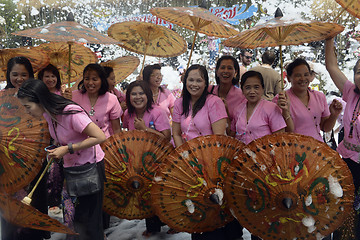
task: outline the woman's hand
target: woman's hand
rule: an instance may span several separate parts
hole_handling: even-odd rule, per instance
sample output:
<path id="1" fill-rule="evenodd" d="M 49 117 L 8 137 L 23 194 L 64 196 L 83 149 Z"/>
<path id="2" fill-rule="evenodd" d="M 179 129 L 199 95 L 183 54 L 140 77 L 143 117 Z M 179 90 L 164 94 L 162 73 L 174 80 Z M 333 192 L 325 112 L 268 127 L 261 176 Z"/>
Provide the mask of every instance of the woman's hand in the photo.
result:
<path id="1" fill-rule="evenodd" d="M 334 99 L 330 105 L 329 108 L 331 114 L 337 116 L 342 112 L 342 106 L 341 102 L 335 99 Z"/>
<path id="2" fill-rule="evenodd" d="M 70 100 L 72 100 L 72 92 L 71 88 L 65 88 L 62 92 L 62 96 Z"/>
<path id="3" fill-rule="evenodd" d="M 282 110 L 283 111 L 289 112 L 290 106 L 290 102 L 285 92 L 281 92 L 279 93 L 279 97 L 277 103 L 277 104 Z"/>
<path id="4" fill-rule="evenodd" d="M 146 128 L 144 120 L 141 118 L 137 118 L 135 117 L 134 121 L 134 125 L 135 129 L 140 130 L 146 130 Z"/>
<path id="5" fill-rule="evenodd" d="M 68 146 L 61 146 L 54 149 L 50 150 L 48 150 L 49 155 L 48 153 L 49 158 L 60 159 L 66 154 L 70 151 L 68 151 Z"/>

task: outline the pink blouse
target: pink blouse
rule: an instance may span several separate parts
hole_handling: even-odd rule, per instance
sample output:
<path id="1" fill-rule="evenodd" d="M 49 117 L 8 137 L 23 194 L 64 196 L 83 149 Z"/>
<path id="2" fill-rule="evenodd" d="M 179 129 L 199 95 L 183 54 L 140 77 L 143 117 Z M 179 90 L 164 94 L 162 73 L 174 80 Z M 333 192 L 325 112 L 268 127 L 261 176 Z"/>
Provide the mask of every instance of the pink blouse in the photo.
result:
<path id="1" fill-rule="evenodd" d="M 243 94 L 241 89 L 233 85 L 230 89 L 226 97 L 227 106 L 228 108 L 230 121 L 232 121 L 232 120 L 234 116 L 234 112 L 241 102 L 245 100 L 245 96 Z M 217 96 L 218 96 L 218 93 L 219 85 L 210 85 L 208 89 L 209 92 Z"/>
<path id="2" fill-rule="evenodd" d="M 213 134 L 212 128 L 212 124 L 224 118 L 228 118 L 226 111 L 225 106 L 221 99 L 214 95 L 208 94 L 205 104 L 197 113 L 193 119 L 192 116 L 192 109 L 190 105 L 189 116 L 182 115 L 183 109 L 182 104 L 183 98 L 176 99 L 173 112 L 173 122 L 180 123 L 182 133 L 186 135 L 186 139 L 190 140 L 196 137 L 201 136 L 209 135 Z"/>
<path id="3" fill-rule="evenodd" d="M 349 137 L 350 129 L 350 124 L 352 120 L 354 111 L 355 108 L 359 109 L 360 101 L 360 95 L 354 92 L 355 86 L 352 82 L 346 80 L 343 90 L 343 100 L 347 103 L 345 108 L 343 117 L 344 131 L 344 140 L 338 145 L 337 150 L 343 158 L 349 158 L 358 163 L 360 162 L 359 158 L 360 158 L 359 152 L 347 149 L 343 143 L 347 142 L 347 147 L 355 150 L 356 148 L 360 150 L 360 118 L 358 114 L 354 124 L 352 135 L 354 136 L 351 138 Z M 357 112 L 354 113 L 357 114 Z"/>
<path id="4" fill-rule="evenodd" d="M 126 101 L 126 95 L 122 92 L 115 88 L 113 90 L 113 94 L 116 95 L 120 102 Z"/>
<path id="5" fill-rule="evenodd" d="M 91 120 L 81 107 L 77 105 L 69 105 L 64 108 L 64 112 L 71 110 L 77 110 L 81 112 L 73 114 L 65 115 L 56 115 L 57 122 L 55 132 L 53 125 L 50 115 L 45 112 L 43 115 L 48 123 L 49 127 L 49 131 L 52 138 L 59 142 L 62 146 L 66 146 L 69 143 L 77 143 L 83 141 L 89 137 L 81 132 L 92 122 Z M 87 163 L 92 163 L 101 161 L 105 155 L 100 146 L 101 145 L 96 145 L 93 147 L 77 151 L 73 154 L 68 153 L 64 155 L 64 167 L 68 167 L 77 166 L 83 165 Z"/>
<path id="6" fill-rule="evenodd" d="M 159 91 L 159 93 L 155 104 L 165 111 L 168 117 L 169 119 L 170 117 L 170 109 L 174 107 L 174 103 L 176 99 L 174 95 L 171 92 L 171 91 L 164 87 L 162 87 L 162 90 L 165 92 Z"/>
<path id="7" fill-rule="evenodd" d="M 234 114 L 234 118 L 231 123 L 231 130 L 237 133 L 235 137 L 246 144 L 248 144 L 252 141 L 256 139 L 264 136 L 269 135 L 286 127 L 286 124 L 284 120 L 279 107 L 274 103 L 261 99 L 254 109 L 252 115 L 247 122 L 247 100 L 243 101 L 236 109 Z"/>
<path id="8" fill-rule="evenodd" d="M 308 106 L 306 107 L 297 96 L 293 93 L 292 89 L 285 91 L 290 100 L 290 111 L 294 124 L 294 132 L 297 133 L 308 136 L 310 136 L 318 140 L 323 142 L 323 139 L 320 134 L 320 126 L 321 118 L 330 116 L 330 112 L 327 103 L 325 95 L 323 93 L 309 89 L 308 88 L 309 97 Z M 272 101 L 277 103 L 278 98 L 278 94 Z"/>
<path id="9" fill-rule="evenodd" d="M 170 129 L 170 125 L 169 120 L 164 110 L 159 107 L 153 105 L 153 108 L 148 111 L 145 111 L 144 115 L 142 119 L 144 120 L 145 124 L 145 126 L 150 127 L 151 120 L 154 124 L 156 130 L 161 132 L 162 131 Z M 135 130 L 134 121 L 136 115 L 135 113 L 131 115 L 127 112 L 129 111 L 127 109 L 124 114 L 123 125 L 123 127 L 128 129 L 129 130 Z"/>
<path id="10" fill-rule="evenodd" d="M 90 117 L 93 122 L 100 127 L 105 134 L 108 139 L 113 133 L 111 126 L 111 120 L 119 119 L 122 114 L 122 110 L 117 97 L 113 94 L 107 92 L 103 95 L 99 95 L 97 100 L 94 106 L 94 111 L 95 111 L 94 115 Z M 81 106 L 89 113 L 91 109 L 91 105 L 87 92 L 83 94 L 78 90 L 72 92 L 72 100 L 77 103 Z"/>

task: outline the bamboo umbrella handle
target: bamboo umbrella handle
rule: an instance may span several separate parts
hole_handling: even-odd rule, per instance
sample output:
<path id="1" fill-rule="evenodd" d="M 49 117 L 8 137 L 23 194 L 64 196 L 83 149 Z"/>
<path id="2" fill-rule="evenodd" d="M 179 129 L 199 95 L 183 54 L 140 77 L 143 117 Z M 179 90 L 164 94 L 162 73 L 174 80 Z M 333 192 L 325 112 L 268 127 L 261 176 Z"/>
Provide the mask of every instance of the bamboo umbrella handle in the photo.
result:
<path id="1" fill-rule="evenodd" d="M 67 70 L 68 76 L 68 86 L 70 89 L 71 74 L 71 52 L 72 42 L 68 42 L 69 51 L 68 66 L 68 72 Z"/>
<path id="2" fill-rule="evenodd" d="M 140 73 L 141 76 L 142 74 L 142 72 L 144 68 L 145 61 L 148 45 L 150 43 L 146 43 L 145 46 L 144 55 L 143 59 L 142 66 Z"/>
<path id="3" fill-rule="evenodd" d="M 33 200 L 31 199 L 34 192 L 42 179 L 50 166 L 53 161 L 53 158 L 51 158 L 48 162 L 45 168 L 37 181 L 35 185 L 29 194 L 25 197 L 24 198 L 22 201 L 22 203 L 29 205 L 30 205 L 31 201 Z"/>
<path id="4" fill-rule="evenodd" d="M 190 62 L 192 55 L 193 51 L 195 42 L 198 32 L 196 30 L 195 33 L 192 45 L 190 54 L 186 69 L 185 72 L 189 67 Z"/>
<path id="5" fill-rule="evenodd" d="M 283 69 L 283 60 L 282 49 L 282 45 L 279 45 L 280 56 L 280 60 L 281 76 L 281 83 L 280 87 L 281 85 L 281 90 L 284 91 L 284 84 Z"/>

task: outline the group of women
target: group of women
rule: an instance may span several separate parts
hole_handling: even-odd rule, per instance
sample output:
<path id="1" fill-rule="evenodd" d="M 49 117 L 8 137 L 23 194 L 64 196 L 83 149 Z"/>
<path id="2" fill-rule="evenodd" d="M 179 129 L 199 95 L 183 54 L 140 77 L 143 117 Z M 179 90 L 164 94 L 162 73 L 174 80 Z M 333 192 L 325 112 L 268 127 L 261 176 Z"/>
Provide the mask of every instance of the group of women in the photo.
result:
<path id="1" fill-rule="evenodd" d="M 42 81 L 33 79 L 33 74 L 30 62 L 26 58 L 19 57 L 9 61 L 7 72 L 7 88 L 18 88 L 18 97 L 29 113 L 35 117 L 44 116 L 49 125 L 50 134 L 58 148 L 49 151 L 49 157 L 63 160 L 64 168 L 77 166 L 95 162 L 103 184 L 105 180 L 104 167 L 104 153 L 98 145 L 111 135 L 121 131 L 121 125 L 128 130 L 141 130 L 154 133 L 172 142 L 176 148 L 183 143 L 196 137 L 213 134 L 230 135 L 247 144 L 260 137 L 278 132 L 294 132 L 310 136 L 323 142 L 320 131 L 330 131 L 342 109 L 341 103 L 335 100 L 328 106 L 324 93 L 308 89 L 312 77 L 309 64 L 304 59 L 296 59 L 287 66 L 287 76 L 291 84 L 291 88 L 275 97 L 272 102 L 262 99 L 265 80 L 259 72 L 247 71 L 239 80 L 239 63 L 233 56 L 222 56 L 217 62 L 215 71 L 216 85 L 210 85 L 206 67 L 196 64 L 189 67 L 183 77 L 183 87 L 182 96 L 176 100 L 169 90 L 161 86 L 162 78 L 160 65 L 150 65 L 145 67 L 142 74 L 142 80 L 136 80 L 129 85 L 125 95 L 114 88 L 114 75 L 111 68 L 104 68 L 97 64 L 90 64 L 84 69 L 83 80 L 79 83 L 78 90 L 71 92 L 61 89 L 60 75 L 55 67 L 49 66 L 37 75 Z M 338 149 L 351 170 L 357 191 L 359 184 L 359 176 L 360 128 L 359 124 L 360 106 L 360 70 L 358 62 L 354 68 L 355 84 L 351 83 L 339 69 L 333 49 L 333 39 L 328 39 L 326 46 L 326 66 L 335 84 L 343 94 L 347 104 L 344 115 L 345 137 Z M 73 219 L 75 230 L 80 233 L 80 239 L 104 239 L 102 215 L 103 190 L 90 195 L 77 197 Z M 219 229 L 209 232 L 192 234 L 192 239 L 239 239 L 242 235 L 242 228 L 236 220 Z M 44 235 L 39 234 L 26 238 L 18 234 L 25 231 L 18 230 L 15 234 L 2 227 L 2 239 L 44 239 Z M 146 219 L 147 229 L 143 235 L 149 236 L 159 231 L 162 224 L 157 217 Z M 12 234 L 12 238 L 3 238 Z M 260 239 L 253 235 L 251 239 Z"/>

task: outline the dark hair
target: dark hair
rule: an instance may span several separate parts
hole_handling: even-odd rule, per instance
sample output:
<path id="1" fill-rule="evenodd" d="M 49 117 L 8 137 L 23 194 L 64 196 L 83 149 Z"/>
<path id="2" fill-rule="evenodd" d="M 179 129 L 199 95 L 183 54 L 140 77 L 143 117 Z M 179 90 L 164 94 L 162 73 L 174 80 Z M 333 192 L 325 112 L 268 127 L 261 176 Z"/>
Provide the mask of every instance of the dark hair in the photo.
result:
<path id="1" fill-rule="evenodd" d="M 266 88 L 264 86 L 264 80 L 262 74 L 259 72 L 251 70 L 250 70 L 246 72 L 242 75 L 240 85 L 241 85 L 241 89 L 243 90 L 243 86 L 244 86 L 248 78 L 253 77 L 257 77 L 260 81 L 262 88 Z"/>
<path id="2" fill-rule="evenodd" d="M 86 93 L 86 89 L 84 85 L 84 76 L 87 71 L 94 71 L 97 73 L 101 80 L 101 86 L 99 90 L 99 95 L 104 95 L 109 89 L 109 85 L 107 80 L 105 71 L 103 67 L 99 64 L 89 64 L 84 68 L 83 73 L 83 80 L 81 80 L 78 86 L 78 88 L 81 92 L 82 93 Z"/>
<path id="3" fill-rule="evenodd" d="M 149 65 L 145 66 L 142 72 L 143 78 L 144 81 L 150 84 L 150 77 L 153 71 L 156 70 L 161 70 L 161 65 L 159 64 L 152 64 L 154 65 Z M 160 87 L 158 88 L 161 90 L 159 91 L 164 92 L 164 90 Z"/>
<path id="4" fill-rule="evenodd" d="M 189 113 L 190 109 L 190 104 L 191 96 L 189 92 L 186 87 L 187 79 L 190 72 L 190 71 L 195 70 L 199 70 L 201 75 L 204 78 L 205 82 L 205 88 L 201 96 L 200 97 L 193 106 L 193 111 L 192 116 L 193 118 L 196 114 L 205 104 L 208 93 L 209 80 L 208 73 L 205 67 L 201 65 L 197 64 L 193 65 L 192 65 L 186 70 L 183 82 L 183 88 L 182 92 L 183 100 L 182 102 L 183 110 L 182 116 L 183 114 L 187 117 Z"/>
<path id="5" fill-rule="evenodd" d="M 358 60 L 357 61 L 354 67 L 353 66 L 354 77 L 355 79 L 355 75 L 360 63 L 360 59 Z M 360 94 L 360 90 L 355 83 L 355 87 L 354 91 L 355 93 Z"/>
<path id="6" fill-rule="evenodd" d="M 126 90 L 128 88 L 129 84 L 128 82 L 124 81 L 123 82 L 122 81 L 120 85 L 123 90 Z"/>
<path id="7" fill-rule="evenodd" d="M 10 73 L 15 65 L 18 64 L 24 65 L 29 74 L 29 78 L 34 78 L 34 74 L 33 69 L 31 63 L 26 57 L 18 56 L 19 57 L 14 57 L 9 60 L 7 64 L 7 69 L 6 76 L 7 84 L 5 87 L 5 89 L 14 88 L 14 87 L 10 80 Z"/>
<path id="8" fill-rule="evenodd" d="M 128 87 L 126 93 L 126 102 L 128 110 L 129 115 L 131 115 L 135 113 L 135 109 L 134 106 L 131 105 L 130 98 L 131 91 L 136 87 L 138 86 L 141 87 L 145 94 L 147 98 L 147 102 L 146 109 L 144 110 L 148 111 L 151 109 L 154 102 L 153 99 L 153 95 L 150 87 L 148 83 L 142 80 L 138 80 L 131 82 Z"/>
<path id="9" fill-rule="evenodd" d="M 237 85 L 239 82 L 239 78 L 240 74 L 239 64 L 237 60 L 232 56 L 228 55 L 224 55 L 219 59 L 218 60 L 216 64 L 215 75 L 215 79 L 218 86 L 220 84 L 220 80 L 216 73 L 220 67 L 222 61 L 225 60 L 229 60 L 229 59 L 233 61 L 234 68 L 237 73 L 235 77 L 234 77 L 232 81 L 232 85 Z"/>
<path id="10" fill-rule="evenodd" d="M 241 57 L 244 56 L 245 56 L 245 52 L 248 52 L 252 54 L 252 51 L 249 49 L 240 49 L 240 53 L 238 57 L 239 57 L 240 62 L 242 62 Z"/>
<path id="11" fill-rule="evenodd" d="M 27 99 L 31 102 L 33 102 L 41 105 L 46 111 L 50 113 L 52 119 L 56 120 L 55 115 L 65 115 L 74 114 L 82 111 L 72 110 L 64 112 L 64 109 L 66 106 L 71 104 L 78 105 L 78 104 L 68 99 L 56 94 L 50 92 L 48 88 L 44 82 L 40 80 L 31 78 L 23 83 L 19 89 L 17 95 L 18 99 Z"/>
<path id="12" fill-rule="evenodd" d="M 311 70 L 310 66 L 305 59 L 301 58 L 297 58 L 286 67 L 286 72 L 287 76 L 291 76 L 293 73 L 294 68 L 301 65 L 305 65 L 308 69 L 311 74 Z"/>
<path id="13" fill-rule="evenodd" d="M 38 77 L 41 80 L 43 80 L 43 78 L 45 71 L 48 71 L 55 75 L 57 79 L 57 82 L 55 88 L 58 90 L 62 89 L 61 88 L 61 79 L 59 71 L 54 65 L 50 64 L 48 65 L 40 71 L 39 70 Z"/>
<path id="14" fill-rule="evenodd" d="M 104 68 L 106 78 L 108 78 L 112 72 L 114 72 L 113 68 L 108 66 L 103 66 L 103 70 Z"/>
<path id="15" fill-rule="evenodd" d="M 263 64 L 267 64 L 272 65 L 274 62 L 276 58 L 276 56 L 275 52 L 271 50 L 268 50 L 263 53 L 261 59 L 262 57 L 262 62 Z"/>

